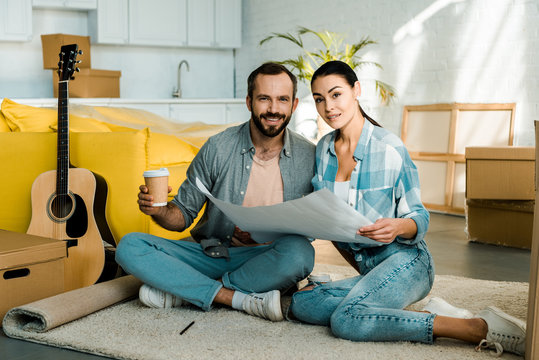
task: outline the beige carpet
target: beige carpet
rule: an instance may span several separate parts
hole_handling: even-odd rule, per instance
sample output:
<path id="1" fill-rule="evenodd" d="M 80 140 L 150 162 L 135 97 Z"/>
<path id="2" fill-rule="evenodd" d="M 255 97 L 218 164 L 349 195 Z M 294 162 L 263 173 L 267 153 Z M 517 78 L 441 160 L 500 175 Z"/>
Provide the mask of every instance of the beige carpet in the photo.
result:
<path id="1" fill-rule="evenodd" d="M 141 306 L 137 299 L 118 304 L 45 332 L 23 330 L 25 324 L 4 322 L 4 330 L 8 336 L 70 349 L 122 359 L 326 359 L 492 359 L 488 352 L 476 353 L 471 345 L 447 339 L 438 339 L 434 345 L 407 343 L 357 343 L 335 338 L 326 327 L 316 326 L 287 322 L 274 323 L 228 309 L 220 308 L 205 312 L 193 307 L 166 310 L 162 309 L 152 309 Z M 494 305 L 515 316 L 526 319 L 528 283 L 484 281 L 450 276 L 437 276 L 434 288 L 427 298 L 410 308 L 420 309 L 430 296 L 440 296 L 458 306 L 466 307 L 473 311 L 477 311 L 489 305 Z M 329 265 L 318 265 L 314 272 L 330 272 L 335 279 L 354 274 L 352 268 Z M 180 332 L 192 321 L 196 321 L 182 336 Z M 518 359 L 512 354 L 503 354 L 504 359 Z"/>

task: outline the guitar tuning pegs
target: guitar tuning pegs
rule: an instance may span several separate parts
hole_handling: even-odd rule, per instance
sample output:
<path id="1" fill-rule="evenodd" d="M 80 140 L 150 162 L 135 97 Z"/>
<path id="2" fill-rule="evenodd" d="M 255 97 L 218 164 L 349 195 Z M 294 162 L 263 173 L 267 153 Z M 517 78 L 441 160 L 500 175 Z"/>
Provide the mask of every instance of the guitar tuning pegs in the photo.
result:
<path id="1" fill-rule="evenodd" d="M 80 70 L 77 66 L 75 69 L 76 72 L 80 72 Z"/>
<path id="2" fill-rule="evenodd" d="M 81 55 L 83 54 L 83 51 L 82 50 L 78 50 L 78 54 Z"/>
<path id="3" fill-rule="evenodd" d="M 77 60 L 76 62 L 77 64 L 82 62 L 82 60 Z"/>

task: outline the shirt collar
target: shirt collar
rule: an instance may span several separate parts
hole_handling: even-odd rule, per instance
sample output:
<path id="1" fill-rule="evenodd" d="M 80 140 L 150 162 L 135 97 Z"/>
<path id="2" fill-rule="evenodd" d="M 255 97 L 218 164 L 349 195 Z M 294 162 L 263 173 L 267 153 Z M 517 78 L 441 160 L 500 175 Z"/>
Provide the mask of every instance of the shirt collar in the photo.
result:
<path id="1" fill-rule="evenodd" d="M 241 127 L 240 132 L 240 143 L 241 145 L 240 150 L 242 155 L 250 151 L 254 154 L 255 148 L 250 135 L 250 124 L 249 126 L 250 121 L 246 121 Z M 287 127 L 284 130 L 284 144 L 281 153 L 282 156 L 291 157 L 292 153 L 290 143 L 290 131 Z"/>
<path id="2" fill-rule="evenodd" d="M 374 125 L 369 121 L 365 119 L 361 134 L 355 149 L 353 157 L 357 161 L 362 160 L 366 153 L 368 144 L 371 137 L 374 129 Z M 337 130 L 332 133 L 328 150 L 333 156 L 336 156 L 335 145 L 335 140 L 338 130 Z"/>

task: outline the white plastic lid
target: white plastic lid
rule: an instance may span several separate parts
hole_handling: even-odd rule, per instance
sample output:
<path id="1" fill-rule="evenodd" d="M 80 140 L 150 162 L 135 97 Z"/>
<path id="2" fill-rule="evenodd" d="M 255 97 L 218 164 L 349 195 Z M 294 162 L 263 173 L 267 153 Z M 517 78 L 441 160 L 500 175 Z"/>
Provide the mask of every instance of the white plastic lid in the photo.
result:
<path id="1" fill-rule="evenodd" d="M 169 172 L 167 168 L 162 168 L 158 170 L 152 170 L 144 171 L 143 176 L 146 177 L 154 177 L 169 176 Z"/>

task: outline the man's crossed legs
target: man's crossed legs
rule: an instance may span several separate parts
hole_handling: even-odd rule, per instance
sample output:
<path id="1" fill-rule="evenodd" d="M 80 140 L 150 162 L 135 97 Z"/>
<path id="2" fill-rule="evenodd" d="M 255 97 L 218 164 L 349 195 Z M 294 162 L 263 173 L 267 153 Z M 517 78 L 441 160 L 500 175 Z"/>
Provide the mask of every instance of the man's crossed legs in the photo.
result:
<path id="1" fill-rule="evenodd" d="M 229 247 L 230 258 L 213 258 L 204 254 L 200 245 L 194 242 L 169 240 L 144 233 L 130 233 L 122 238 L 116 252 L 116 260 L 123 269 L 147 284 L 140 289 L 164 299 L 159 307 L 165 307 L 164 300 L 174 301 L 177 307 L 184 300 L 208 311 L 214 303 L 221 303 L 254 315 L 276 321 L 283 320 L 280 304 L 280 290 L 287 290 L 310 274 L 314 265 L 314 250 L 310 242 L 302 236 L 290 235 L 277 239 L 270 244 L 250 247 Z"/>

